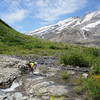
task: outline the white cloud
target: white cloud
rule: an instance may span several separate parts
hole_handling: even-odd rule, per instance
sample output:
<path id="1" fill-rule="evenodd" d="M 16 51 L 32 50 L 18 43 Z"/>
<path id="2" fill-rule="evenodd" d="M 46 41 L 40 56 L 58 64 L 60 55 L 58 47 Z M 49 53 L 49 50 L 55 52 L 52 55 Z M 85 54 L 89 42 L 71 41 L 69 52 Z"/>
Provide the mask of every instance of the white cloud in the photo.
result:
<path id="1" fill-rule="evenodd" d="M 22 21 L 26 16 L 27 10 L 21 9 L 20 10 L 16 10 L 15 12 L 5 14 L 1 16 L 3 20 L 5 20 L 7 23 L 12 24 L 13 24 L 18 21 Z"/>
<path id="2" fill-rule="evenodd" d="M 3 14 L 3 16 L 2 16 L 4 20 L 10 23 L 13 23 L 14 25 L 15 22 L 23 20 L 24 18 L 28 16 L 32 16 L 33 18 L 37 18 L 41 19 L 45 22 L 52 22 L 57 20 L 58 18 L 59 20 L 59 17 L 65 14 L 69 14 L 81 9 L 84 7 L 85 7 L 85 6 L 87 2 L 87 0 L 6 0 L 2 1 L 5 6 L 6 4 L 6 6 L 8 10 L 7 14 Z"/>
<path id="3" fill-rule="evenodd" d="M 40 18 L 46 21 L 53 21 L 58 19 L 56 18 L 60 18 L 58 17 L 65 14 L 69 14 L 81 9 L 84 7 L 87 1 L 88 0 L 37 0 L 36 4 L 37 8 L 37 12 L 36 17 L 39 18 Z"/>

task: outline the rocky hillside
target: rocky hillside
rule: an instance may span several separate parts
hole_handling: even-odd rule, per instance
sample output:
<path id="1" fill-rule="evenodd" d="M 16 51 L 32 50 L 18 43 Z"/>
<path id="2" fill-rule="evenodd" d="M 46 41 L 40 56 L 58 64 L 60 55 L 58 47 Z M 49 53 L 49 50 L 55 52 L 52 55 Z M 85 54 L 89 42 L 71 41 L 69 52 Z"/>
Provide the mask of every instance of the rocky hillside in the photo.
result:
<path id="1" fill-rule="evenodd" d="M 33 31 L 28 33 L 28 35 L 35 35 L 41 38 L 47 39 L 52 41 L 63 42 L 79 43 L 81 42 L 81 43 L 100 45 L 100 11 L 97 11 L 89 13 L 82 17 L 72 17 L 65 20 L 61 21 L 56 24 L 43 27 L 39 29 L 37 29 Z"/>

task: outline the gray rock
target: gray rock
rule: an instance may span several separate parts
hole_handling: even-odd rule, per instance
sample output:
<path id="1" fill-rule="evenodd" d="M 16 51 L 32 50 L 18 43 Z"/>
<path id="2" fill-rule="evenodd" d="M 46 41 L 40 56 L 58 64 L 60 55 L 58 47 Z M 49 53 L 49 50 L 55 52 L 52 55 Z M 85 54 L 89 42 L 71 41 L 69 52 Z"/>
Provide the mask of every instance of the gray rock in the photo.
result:
<path id="1" fill-rule="evenodd" d="M 18 77 L 20 76 L 20 72 L 19 67 L 23 65 L 24 63 L 24 66 L 27 62 L 28 61 L 23 61 L 19 59 L 12 57 L 8 56 L 4 56 L 0 55 L 0 88 L 9 88 L 14 80 Z"/>
<path id="2" fill-rule="evenodd" d="M 45 57 L 41 60 L 41 58 L 36 58 L 37 61 L 41 61 L 40 63 L 44 62 L 43 63 L 43 65 L 39 64 L 39 65 L 33 74 L 22 74 L 23 70 L 27 72 L 27 67 L 26 65 L 28 61 L 20 59 L 20 57 L 2 56 L 0 56 L 0 87 L 5 89 L 0 89 L 0 100 L 36 100 L 50 100 L 50 98 L 54 96 L 55 98 L 55 100 L 86 100 L 80 98 L 81 96 L 78 97 L 76 93 L 74 92 L 72 87 L 71 86 L 70 82 L 72 82 L 73 78 L 80 77 L 77 75 L 82 75 L 82 71 L 83 73 L 85 69 L 83 67 L 82 69 L 80 68 L 67 67 L 67 68 L 60 66 L 52 64 L 55 59 L 51 58 Z M 63 71 L 67 71 L 70 76 L 66 81 L 61 79 L 61 77 L 59 73 Z M 16 86 L 14 86 L 14 89 L 11 89 L 12 86 L 13 88 L 13 84 L 11 84 L 15 82 L 16 83 L 18 83 L 16 88 Z M 10 89 L 11 91 L 3 91 L 1 90 L 6 90 L 5 88 Z M 59 98 L 59 97 L 63 97 L 64 98 Z M 30 60 L 32 59 L 30 58 L 29 58 Z M 46 60 L 47 62 L 47 63 L 45 62 Z M 51 60 L 52 59 L 54 60 Z M 41 67 L 42 66 L 44 67 Z M 79 74 L 76 74 L 77 73 Z"/>
<path id="3" fill-rule="evenodd" d="M 31 98 L 28 100 L 41 100 L 43 99 L 37 98 Z"/>
<path id="4" fill-rule="evenodd" d="M 36 95 L 39 95 L 37 96 L 42 95 L 44 96 L 47 95 L 51 96 L 49 95 L 54 96 L 64 96 L 68 95 L 68 91 L 69 92 L 66 86 L 61 85 L 57 85 L 56 83 L 52 81 L 48 81 L 46 80 L 42 77 L 37 77 L 39 78 L 32 79 L 28 80 L 30 79 L 27 80 L 27 78 L 24 82 L 25 87 L 24 85 L 25 88 L 27 92 L 28 90 L 27 94 L 28 93 Z"/>

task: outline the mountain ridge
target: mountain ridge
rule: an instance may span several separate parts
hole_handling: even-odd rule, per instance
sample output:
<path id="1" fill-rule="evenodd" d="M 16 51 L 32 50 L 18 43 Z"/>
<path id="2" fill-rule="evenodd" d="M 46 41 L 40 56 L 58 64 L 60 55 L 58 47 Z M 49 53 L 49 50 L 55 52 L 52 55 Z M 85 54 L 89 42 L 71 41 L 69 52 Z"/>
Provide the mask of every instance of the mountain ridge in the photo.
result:
<path id="1" fill-rule="evenodd" d="M 49 40 L 59 42 L 73 42 L 71 43 L 84 42 L 85 40 L 86 44 L 89 40 L 90 42 L 93 41 L 99 41 L 100 37 L 100 11 L 95 11 L 90 13 L 89 13 L 82 17 L 71 17 L 62 21 L 59 21 L 58 23 L 51 25 L 43 27 L 40 28 L 35 30 L 28 33 L 28 35 L 35 36 L 33 35 L 40 37 L 38 38 L 43 38 Z"/>

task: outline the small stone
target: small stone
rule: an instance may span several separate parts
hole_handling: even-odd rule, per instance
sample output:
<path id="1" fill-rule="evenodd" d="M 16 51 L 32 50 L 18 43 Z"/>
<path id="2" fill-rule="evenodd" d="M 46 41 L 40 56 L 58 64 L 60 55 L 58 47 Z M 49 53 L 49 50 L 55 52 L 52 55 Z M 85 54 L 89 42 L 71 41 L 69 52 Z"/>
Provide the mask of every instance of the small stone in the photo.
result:
<path id="1" fill-rule="evenodd" d="M 86 77 L 87 79 L 88 75 L 87 73 L 83 73 L 82 75 L 85 79 Z"/>

